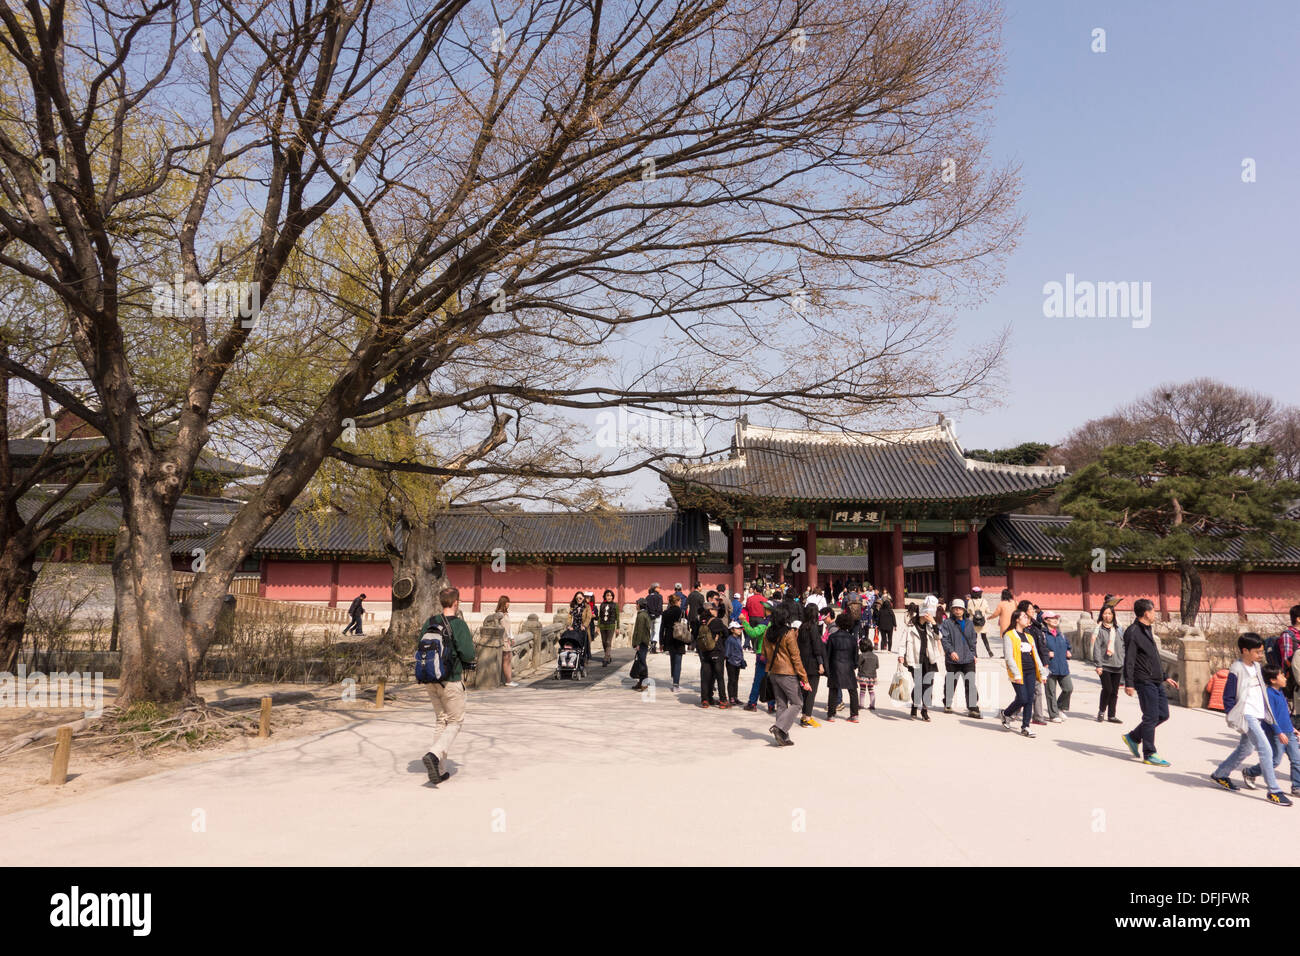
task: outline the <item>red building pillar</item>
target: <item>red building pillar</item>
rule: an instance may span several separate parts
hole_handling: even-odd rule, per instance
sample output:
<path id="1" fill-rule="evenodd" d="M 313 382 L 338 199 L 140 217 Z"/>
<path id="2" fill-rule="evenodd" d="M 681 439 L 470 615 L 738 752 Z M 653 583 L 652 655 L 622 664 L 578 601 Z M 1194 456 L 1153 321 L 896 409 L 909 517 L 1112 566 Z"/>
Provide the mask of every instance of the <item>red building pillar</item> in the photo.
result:
<path id="1" fill-rule="evenodd" d="M 733 593 L 744 593 L 744 558 L 743 533 L 739 522 L 734 522 L 731 531 L 731 548 L 732 582 Z"/>
<path id="2" fill-rule="evenodd" d="M 626 558 L 622 558 L 619 563 L 617 574 L 617 599 L 620 607 L 627 603 L 626 592 Z"/>
<path id="3" fill-rule="evenodd" d="M 816 589 L 818 585 L 817 556 L 817 528 L 815 522 L 809 522 L 805 536 L 805 545 L 807 568 L 806 586 L 810 589 Z"/>
<path id="4" fill-rule="evenodd" d="M 554 568 L 550 565 L 546 565 L 545 588 L 545 596 L 544 613 L 553 613 L 554 609 Z"/>
<path id="5" fill-rule="evenodd" d="M 1243 574 L 1239 571 L 1234 574 L 1234 587 L 1237 613 L 1240 620 L 1245 621 L 1247 617 L 1245 601 L 1244 584 Z"/>
<path id="6" fill-rule="evenodd" d="M 967 543 L 966 548 L 968 560 L 968 570 L 969 588 L 982 587 L 980 575 L 978 534 L 972 522 L 967 533 Z"/>
<path id="7" fill-rule="evenodd" d="M 892 567 L 894 606 L 901 607 L 905 605 L 906 601 L 903 542 L 901 526 L 895 524 L 891 534 L 890 560 Z"/>
<path id="8" fill-rule="evenodd" d="M 1013 596 L 1019 601 L 1019 598 L 1014 581 L 1014 567 L 1008 564 L 1006 571 L 1006 588 L 1012 592 Z"/>
<path id="9" fill-rule="evenodd" d="M 1166 572 L 1164 570 L 1157 572 L 1158 594 L 1158 604 L 1160 619 L 1166 622 L 1170 620 L 1170 616 L 1168 604 L 1168 596 Z"/>
<path id="10" fill-rule="evenodd" d="M 329 605 L 330 608 L 337 608 L 339 583 L 340 561 L 336 559 L 331 562 L 330 590 Z"/>
<path id="11" fill-rule="evenodd" d="M 474 577 L 472 611 L 475 613 L 481 612 L 482 602 L 483 566 L 481 562 L 474 565 Z"/>
<path id="12" fill-rule="evenodd" d="M 260 558 L 259 569 L 259 575 L 258 596 L 262 598 L 266 597 L 268 574 L 268 558 L 264 556 Z"/>
<path id="13" fill-rule="evenodd" d="M 1085 613 L 1091 614 L 1092 609 L 1091 604 L 1091 590 L 1090 573 L 1086 571 L 1081 576 L 1081 586 L 1082 608 Z"/>

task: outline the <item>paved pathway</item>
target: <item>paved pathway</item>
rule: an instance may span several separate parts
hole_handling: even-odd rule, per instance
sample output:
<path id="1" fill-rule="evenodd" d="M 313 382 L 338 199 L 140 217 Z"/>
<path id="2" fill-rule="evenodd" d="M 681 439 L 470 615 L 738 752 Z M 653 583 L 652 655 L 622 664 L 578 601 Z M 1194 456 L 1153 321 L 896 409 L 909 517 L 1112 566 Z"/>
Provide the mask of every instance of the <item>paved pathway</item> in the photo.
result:
<path id="1" fill-rule="evenodd" d="M 1300 810 L 1268 805 L 1261 792 L 1234 796 L 1209 787 L 1205 775 L 1233 741 L 1219 714 L 1175 708 L 1158 739 L 1173 767 L 1157 771 L 1131 759 L 1117 738 L 1138 716 L 1136 701 L 1120 696 L 1125 726 L 1095 723 L 1089 716 L 1099 685 L 1091 676 L 1076 675 L 1075 717 L 1028 740 L 1004 731 L 994 716 L 981 721 L 934 712 L 932 724 L 911 721 L 883 695 L 893 660 L 884 656 L 878 710 L 856 725 L 842 722 L 794 731 L 795 747 L 770 747 L 767 714 L 698 709 L 695 658 L 686 658 L 686 686 L 675 696 L 666 687 L 667 655 L 650 656 L 654 695 L 633 693 L 626 675 L 630 651 L 620 651 L 618 671 L 596 667 L 587 686 L 539 679 L 525 687 L 476 693 L 452 763 L 457 775 L 436 790 L 429 787 L 420 760 L 430 741 L 430 709 L 413 690 L 379 713 L 345 727 L 91 792 L 59 806 L 0 817 L 0 843 L 9 864 L 725 864 L 1132 865 L 1234 863 L 1247 847 L 1255 864 L 1292 864 Z M 998 660 L 980 667 L 1005 702 L 1009 689 Z"/>

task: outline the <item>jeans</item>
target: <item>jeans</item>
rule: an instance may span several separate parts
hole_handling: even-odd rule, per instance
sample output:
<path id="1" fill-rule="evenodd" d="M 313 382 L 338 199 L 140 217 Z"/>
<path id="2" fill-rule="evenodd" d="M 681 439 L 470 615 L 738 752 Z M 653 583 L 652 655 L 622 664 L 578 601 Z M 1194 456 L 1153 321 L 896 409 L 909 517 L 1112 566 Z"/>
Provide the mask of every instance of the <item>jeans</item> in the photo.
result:
<path id="1" fill-rule="evenodd" d="M 787 675 L 773 674 L 770 679 L 777 709 L 775 724 L 781 731 L 788 733 L 800 712 L 802 701 L 802 692 L 796 675 Z"/>
<path id="2" fill-rule="evenodd" d="M 354 633 L 358 635 L 362 635 L 362 616 L 359 611 L 350 615 L 350 622 L 344 630 L 344 634 Z"/>
<path id="3" fill-rule="evenodd" d="M 669 651 L 671 678 L 672 684 L 675 688 L 680 684 L 681 670 L 684 651 Z"/>
<path id="4" fill-rule="evenodd" d="M 741 667 L 727 661 L 726 666 L 727 699 L 730 701 L 738 701 L 738 689 Z"/>
<path id="5" fill-rule="evenodd" d="M 1155 733 L 1157 726 L 1169 719 L 1169 708 L 1164 682 L 1144 681 L 1136 684 L 1135 689 L 1142 712 L 1142 721 L 1131 731 L 1125 735 L 1130 741 L 1136 742 L 1141 741 L 1143 758 L 1156 754 Z"/>
<path id="6" fill-rule="evenodd" d="M 1102 688 L 1098 708 L 1098 715 L 1105 713 L 1107 717 L 1112 718 L 1116 717 L 1116 709 L 1120 685 L 1122 681 L 1122 672 L 1103 668 L 1100 677 Z"/>
<path id="7" fill-rule="evenodd" d="M 967 710 L 977 709 L 979 705 L 975 661 L 966 663 L 948 663 L 945 683 L 944 700 L 944 708 L 950 708 L 955 696 L 955 687 L 959 681 L 964 681 L 964 691 Z"/>
<path id="8" fill-rule="evenodd" d="M 1063 711 L 1068 710 L 1073 690 L 1072 675 L 1048 675 L 1046 697 L 1049 717 L 1056 717 Z"/>
<path id="9" fill-rule="evenodd" d="M 1013 684 L 1015 699 L 1003 712 L 1005 717 L 1011 719 L 1019 710 L 1022 720 L 1022 730 L 1028 729 L 1031 720 L 1032 706 L 1035 691 L 1029 683 L 1023 681 L 1018 684 Z"/>
<path id="10" fill-rule="evenodd" d="M 756 662 L 754 678 L 748 700 L 748 704 L 752 706 L 757 706 L 759 693 L 766 671 L 764 658 L 760 656 L 756 658 Z"/>
<path id="11" fill-rule="evenodd" d="M 464 722 L 466 700 L 465 685 L 463 681 L 440 683 L 429 683 L 425 686 L 436 715 L 437 734 L 430 749 L 440 762 L 444 761 Z"/>
<path id="12" fill-rule="evenodd" d="M 1297 739 L 1298 734 L 1294 732 L 1288 735 L 1288 741 L 1285 745 L 1281 743 L 1278 733 L 1274 733 L 1271 738 L 1273 757 L 1273 765 L 1275 769 L 1279 766 L 1284 752 L 1290 759 L 1290 777 L 1293 790 L 1300 788 L 1300 743 Z M 1247 774 L 1253 777 L 1259 775 L 1262 769 L 1260 763 L 1246 770 Z"/>
<path id="13" fill-rule="evenodd" d="M 1281 791 L 1274 772 L 1273 749 L 1269 734 L 1264 728 L 1263 722 L 1254 717 L 1245 716 L 1245 732 L 1235 748 L 1216 769 L 1213 776 L 1217 778 L 1227 778 L 1248 756 L 1253 748 L 1260 758 L 1259 770 L 1263 775 L 1270 793 L 1276 793 Z"/>

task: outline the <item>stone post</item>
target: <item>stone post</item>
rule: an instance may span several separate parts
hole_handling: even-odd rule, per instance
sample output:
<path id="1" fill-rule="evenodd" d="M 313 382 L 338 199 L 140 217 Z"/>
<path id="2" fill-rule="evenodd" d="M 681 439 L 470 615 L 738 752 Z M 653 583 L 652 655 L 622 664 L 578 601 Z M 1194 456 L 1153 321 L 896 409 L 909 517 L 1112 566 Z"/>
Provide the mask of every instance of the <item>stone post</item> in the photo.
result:
<path id="1" fill-rule="evenodd" d="M 1179 697 L 1184 706 L 1201 708 L 1208 704 L 1208 694 L 1206 688 L 1212 674 L 1208 654 L 1208 645 L 1203 633 L 1196 626 L 1189 626 L 1183 635 L 1181 652 L 1182 674 Z"/>
<path id="2" fill-rule="evenodd" d="M 475 690 L 490 689 L 501 685 L 502 677 L 502 651 L 504 640 L 504 629 L 497 623 L 485 623 L 480 628 L 475 641 L 475 652 L 477 665 L 474 671 L 470 672 L 473 676 L 472 685 Z"/>

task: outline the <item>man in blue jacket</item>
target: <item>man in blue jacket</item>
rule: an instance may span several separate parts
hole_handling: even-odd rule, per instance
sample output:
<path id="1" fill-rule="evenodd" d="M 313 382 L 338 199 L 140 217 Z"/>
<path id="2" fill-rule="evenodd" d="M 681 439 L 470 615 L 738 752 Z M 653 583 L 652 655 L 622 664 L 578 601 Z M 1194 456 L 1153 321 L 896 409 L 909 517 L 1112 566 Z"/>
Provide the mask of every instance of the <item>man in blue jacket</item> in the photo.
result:
<path id="1" fill-rule="evenodd" d="M 1059 614 L 1050 610 L 1044 613 L 1044 638 L 1048 651 L 1047 662 L 1049 673 L 1045 694 L 1049 721 L 1056 723 L 1064 722 L 1073 691 L 1073 685 L 1070 673 L 1069 661 L 1072 655 L 1069 640 L 1059 629 Z"/>
<path id="2" fill-rule="evenodd" d="M 1171 765 L 1157 754 L 1155 742 L 1156 727 L 1170 718 L 1165 685 L 1178 689 L 1175 679 L 1166 676 L 1153 633 L 1155 614 L 1153 601 L 1143 598 L 1134 603 L 1135 620 L 1124 633 L 1124 686 L 1126 695 L 1138 697 L 1143 719 L 1132 731 L 1122 735 L 1122 739 L 1135 758 L 1139 755 L 1138 748 L 1140 743 L 1145 764 L 1164 767 Z"/>
<path id="3" fill-rule="evenodd" d="M 965 681 L 965 694 L 968 716 L 981 720 L 976 682 L 976 656 L 978 636 L 975 627 L 965 616 L 965 601 L 958 598 L 952 601 L 949 614 L 940 626 L 941 643 L 945 657 L 946 675 L 944 697 L 944 713 L 951 714 L 955 686 L 959 678 Z"/>

